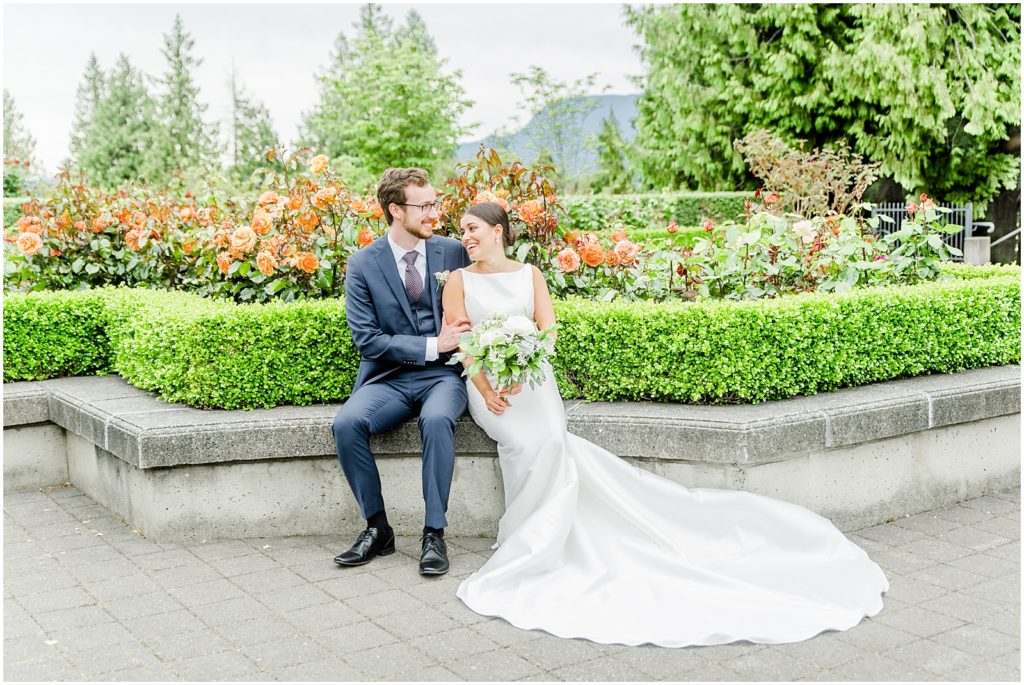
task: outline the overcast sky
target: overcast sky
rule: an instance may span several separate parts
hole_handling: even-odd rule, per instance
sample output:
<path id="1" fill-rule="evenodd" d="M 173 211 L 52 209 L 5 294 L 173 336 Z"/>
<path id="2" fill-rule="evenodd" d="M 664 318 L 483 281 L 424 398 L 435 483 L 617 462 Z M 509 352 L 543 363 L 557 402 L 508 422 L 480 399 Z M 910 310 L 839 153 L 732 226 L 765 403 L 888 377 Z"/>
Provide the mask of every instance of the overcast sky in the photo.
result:
<path id="1" fill-rule="evenodd" d="M 294 139 L 302 114 L 312 108 L 319 94 L 315 74 L 328 60 L 336 35 L 343 31 L 351 37 L 359 3 L 303 4 L 65 4 L 4 4 L 3 86 L 9 91 L 37 143 L 36 156 L 50 172 L 67 157 L 76 88 L 80 81 L 90 52 L 95 52 L 103 70 L 111 69 L 119 53 L 126 53 L 134 66 L 155 77 L 165 70 L 161 36 L 169 31 L 178 12 L 195 42 L 193 54 L 204 61 L 194 74 L 200 89 L 200 101 L 209 105 L 206 118 L 224 119 L 228 113 L 228 76 L 234 61 L 244 88 L 268 107 L 279 135 L 288 143 Z M 559 80 L 570 81 L 596 71 L 612 95 L 639 92 L 631 78 L 643 71 L 635 50 L 636 36 L 625 24 L 622 4 L 412 4 L 380 3 L 398 25 L 414 5 L 424 19 L 449 70 L 460 69 L 468 101 L 460 122 L 481 124 L 465 140 L 481 137 L 506 124 L 519 113 L 520 90 L 509 82 L 509 75 L 538 64 Z"/>

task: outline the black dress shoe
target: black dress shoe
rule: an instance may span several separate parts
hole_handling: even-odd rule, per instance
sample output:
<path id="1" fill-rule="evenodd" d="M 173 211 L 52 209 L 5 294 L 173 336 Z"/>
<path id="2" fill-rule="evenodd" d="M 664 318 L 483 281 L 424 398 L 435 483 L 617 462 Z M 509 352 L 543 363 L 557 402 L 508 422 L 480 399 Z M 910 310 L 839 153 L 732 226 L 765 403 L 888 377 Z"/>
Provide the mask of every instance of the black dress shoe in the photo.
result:
<path id="1" fill-rule="evenodd" d="M 357 566 L 366 564 L 376 556 L 386 556 L 395 552 L 395 538 L 392 530 L 383 531 L 374 527 L 369 527 L 360 533 L 355 543 L 350 549 L 334 558 L 334 563 L 344 566 Z"/>
<path id="2" fill-rule="evenodd" d="M 421 575 L 441 575 L 449 571 L 449 564 L 446 547 L 443 537 L 435 533 L 425 533 L 422 539 L 422 548 L 419 569 Z"/>

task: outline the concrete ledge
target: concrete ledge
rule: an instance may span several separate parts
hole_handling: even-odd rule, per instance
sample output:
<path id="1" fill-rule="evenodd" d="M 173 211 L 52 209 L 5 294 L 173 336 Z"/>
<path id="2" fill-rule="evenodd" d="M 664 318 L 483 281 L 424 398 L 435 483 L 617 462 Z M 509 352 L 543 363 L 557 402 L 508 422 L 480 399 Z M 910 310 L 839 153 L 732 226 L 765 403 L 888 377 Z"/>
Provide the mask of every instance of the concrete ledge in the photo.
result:
<path id="1" fill-rule="evenodd" d="M 1007 366 L 881 383 L 757 405 L 711 406 L 652 403 L 566 403 L 569 430 L 639 466 L 691 487 L 744 489 L 800 503 L 850 529 L 973 497 L 1020 483 L 1020 366 Z M 335 459 L 331 424 L 340 404 L 247 411 L 204 411 L 164 402 L 112 375 L 5 384 L 5 488 L 34 487 L 69 480 L 157 540 L 324 533 L 358 527 L 361 520 Z M 458 456 L 449 517 L 457 534 L 492 535 L 504 506 L 495 444 L 466 416 L 455 427 Z M 391 518 L 400 532 L 416 532 L 422 524 L 419 432 L 414 420 L 374 439 Z"/>
<path id="2" fill-rule="evenodd" d="M 873 384 L 829 393 L 750 405 L 692 405 L 646 402 L 619 403 L 566 401 L 569 430 L 623 457 L 677 459 L 723 464 L 755 464 L 775 461 L 808 451 L 847 446 L 935 428 L 1020 412 L 1020 366 L 1005 366 Z M 335 451 L 330 425 L 341 404 L 278 407 L 248 411 L 202 410 L 166 403 L 114 376 L 66 378 L 4 385 L 5 426 L 49 420 L 87 439 L 130 464 L 142 468 L 329 455 Z M 377 455 L 415 454 L 422 448 L 415 420 L 373 440 Z M 466 415 L 457 424 L 456 441 L 460 454 L 495 454 L 495 445 Z M 41 415 L 39 396 L 47 392 L 49 415 Z"/>

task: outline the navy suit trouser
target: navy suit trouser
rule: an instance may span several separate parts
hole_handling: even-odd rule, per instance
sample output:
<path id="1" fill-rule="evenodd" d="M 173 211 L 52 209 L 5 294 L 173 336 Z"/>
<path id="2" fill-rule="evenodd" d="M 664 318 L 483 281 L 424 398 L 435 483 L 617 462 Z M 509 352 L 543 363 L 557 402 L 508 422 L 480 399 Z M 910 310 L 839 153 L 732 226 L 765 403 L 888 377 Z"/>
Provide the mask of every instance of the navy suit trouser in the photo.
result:
<path id="1" fill-rule="evenodd" d="M 339 462 L 364 517 L 368 519 L 385 508 L 379 472 L 369 445 L 371 436 L 385 431 L 418 414 L 418 423 L 422 440 L 422 486 L 425 505 L 425 526 L 444 529 L 447 525 L 446 515 L 455 461 L 454 425 L 466 411 L 468 399 L 464 381 L 450 366 L 428 366 L 399 371 L 384 378 L 356 389 L 337 414 L 333 424 L 333 430 Z"/>

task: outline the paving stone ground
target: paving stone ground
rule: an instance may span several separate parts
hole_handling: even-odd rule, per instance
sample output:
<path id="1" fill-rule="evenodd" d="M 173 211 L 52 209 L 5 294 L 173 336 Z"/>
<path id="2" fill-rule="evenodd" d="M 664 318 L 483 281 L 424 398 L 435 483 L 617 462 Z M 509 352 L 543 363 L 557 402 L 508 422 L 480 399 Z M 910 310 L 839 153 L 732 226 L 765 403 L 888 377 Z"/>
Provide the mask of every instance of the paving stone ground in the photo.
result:
<path id="1" fill-rule="evenodd" d="M 515 628 L 501 620 L 478 616 L 454 597 L 458 583 L 485 562 L 493 539 L 450 538 L 452 570 L 440 579 L 424 579 L 417 574 L 418 539 L 399 538 L 398 553 L 357 569 L 340 569 L 330 561 L 355 535 L 236 540 L 181 545 L 156 543 L 135 533 L 112 513 L 71 486 L 4 495 L 3 670 L 4 680 L 189 680 L 694 681 L 741 680 L 876 681 L 1020 681 L 1020 488 L 858 531 L 850 536 L 883 567 L 892 584 L 881 613 L 846 632 L 829 632 L 802 643 L 769 646 L 746 643 L 682 649 L 598 645 Z"/>

